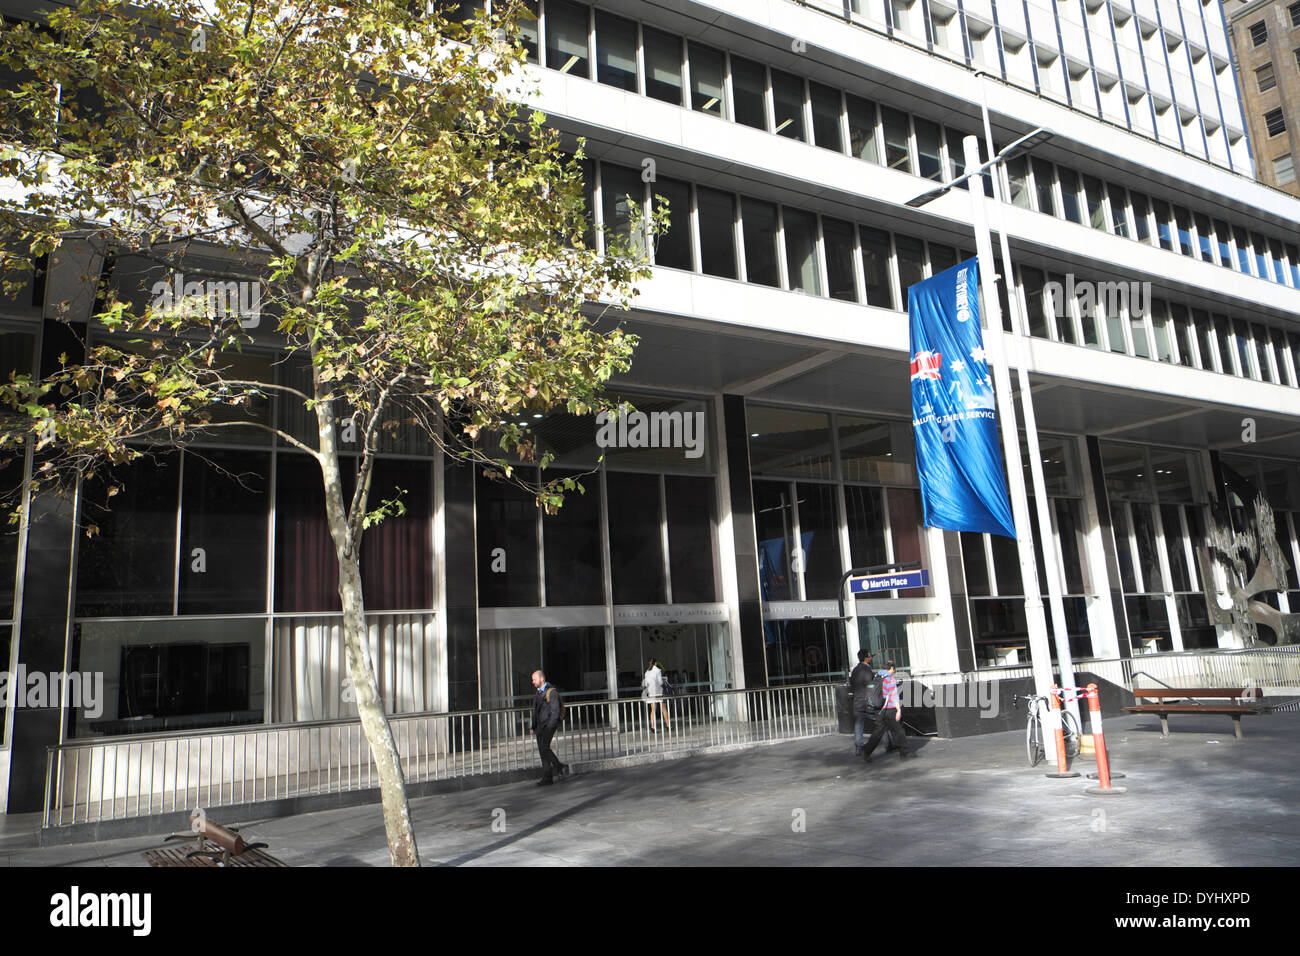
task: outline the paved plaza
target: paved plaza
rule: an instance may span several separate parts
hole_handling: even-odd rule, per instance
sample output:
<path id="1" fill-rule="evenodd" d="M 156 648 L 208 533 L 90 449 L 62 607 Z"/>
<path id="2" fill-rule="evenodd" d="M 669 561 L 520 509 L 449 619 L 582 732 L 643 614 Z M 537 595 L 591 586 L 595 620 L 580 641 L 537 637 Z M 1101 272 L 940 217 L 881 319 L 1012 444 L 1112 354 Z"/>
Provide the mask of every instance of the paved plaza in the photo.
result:
<path id="1" fill-rule="evenodd" d="M 835 735 L 586 773 L 547 788 L 518 782 L 418 798 L 411 804 L 425 866 L 876 865 L 1039 865 L 1292 866 L 1300 864 L 1300 814 L 1296 813 L 1300 757 L 1300 713 L 1247 717 L 1243 740 L 1235 740 L 1228 717 L 1174 715 L 1171 738 L 1162 740 L 1155 716 L 1127 716 L 1106 722 L 1112 766 L 1126 775 L 1127 794 L 1105 797 L 1085 795 L 1086 779 L 1053 780 L 1026 766 L 1022 733 L 1003 733 L 956 739 L 910 739 L 921 756 L 907 763 L 878 751 L 871 766 L 852 756 L 851 737 Z M 269 852 L 291 866 L 387 866 L 388 856 L 377 804 L 276 819 L 217 821 L 241 825 L 245 838 L 269 843 Z M 12 818 L 0 838 L 0 866 L 145 866 L 143 851 L 159 846 L 163 835 L 36 849 L 33 818 Z M 1092 757 L 1080 757 L 1075 769 L 1094 771 Z"/>

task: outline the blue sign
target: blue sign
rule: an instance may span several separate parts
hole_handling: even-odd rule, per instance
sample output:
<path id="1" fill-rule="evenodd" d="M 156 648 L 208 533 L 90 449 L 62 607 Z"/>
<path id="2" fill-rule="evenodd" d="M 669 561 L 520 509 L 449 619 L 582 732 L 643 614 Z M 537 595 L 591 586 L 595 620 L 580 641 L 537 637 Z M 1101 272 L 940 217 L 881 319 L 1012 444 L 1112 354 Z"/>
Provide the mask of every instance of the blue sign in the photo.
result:
<path id="1" fill-rule="evenodd" d="M 999 445 L 993 386 L 984 348 L 980 319 L 977 261 L 972 258 L 908 289 L 911 349 L 911 383 L 917 470 L 921 487 L 924 525 L 955 531 L 988 532 L 1016 538 Z"/>
<path id="2" fill-rule="evenodd" d="M 849 578 L 849 593 L 869 593 L 888 590 L 924 587 L 930 585 L 930 577 L 927 569 L 876 574 Z"/>

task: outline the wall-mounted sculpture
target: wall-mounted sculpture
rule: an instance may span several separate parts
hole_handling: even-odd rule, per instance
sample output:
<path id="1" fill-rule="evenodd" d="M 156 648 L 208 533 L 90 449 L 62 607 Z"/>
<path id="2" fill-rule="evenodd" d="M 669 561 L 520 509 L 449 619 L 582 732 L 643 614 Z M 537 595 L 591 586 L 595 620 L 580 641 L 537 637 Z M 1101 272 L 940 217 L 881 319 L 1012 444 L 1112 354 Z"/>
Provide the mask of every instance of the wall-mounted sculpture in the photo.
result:
<path id="1" fill-rule="evenodd" d="M 1254 516 L 1246 530 L 1235 532 L 1229 530 L 1217 515 L 1211 518 L 1207 534 L 1208 545 L 1197 550 L 1203 588 L 1212 620 L 1241 638 L 1245 647 L 1275 644 L 1300 644 L 1300 614 L 1284 614 L 1256 596 L 1285 591 L 1287 570 L 1291 567 L 1276 537 L 1275 517 L 1269 504 L 1260 496 L 1254 500 Z M 1226 595 L 1219 591 L 1211 568 L 1221 569 L 1227 585 Z M 1262 640 L 1258 625 L 1263 625 L 1275 635 L 1275 641 Z"/>

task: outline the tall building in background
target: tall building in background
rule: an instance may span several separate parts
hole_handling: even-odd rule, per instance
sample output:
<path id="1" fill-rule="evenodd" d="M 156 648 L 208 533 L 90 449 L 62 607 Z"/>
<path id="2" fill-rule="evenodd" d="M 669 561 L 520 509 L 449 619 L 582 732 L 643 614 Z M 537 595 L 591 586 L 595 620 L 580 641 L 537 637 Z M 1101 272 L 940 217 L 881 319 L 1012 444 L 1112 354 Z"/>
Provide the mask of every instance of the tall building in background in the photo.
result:
<path id="1" fill-rule="evenodd" d="M 1027 676 L 1026 596 L 1014 540 L 923 527 L 913 449 L 907 288 L 974 255 L 971 192 L 957 188 L 919 209 L 906 203 L 962 173 L 962 137 L 982 133 L 984 101 L 997 150 L 1040 128 L 1053 135 L 1000 170 L 1006 202 L 997 210 L 1014 262 L 1001 262 L 997 294 L 1025 316 L 1024 360 L 1033 392 L 1051 527 L 1032 529 L 1035 550 L 1056 550 L 1075 666 L 1122 681 L 1134 655 L 1217 652 L 1243 642 L 1212 605 L 1199 561 L 1213 518 L 1246 530 L 1257 495 L 1270 501 L 1290 571 L 1273 607 L 1300 613 L 1300 201 L 1256 182 L 1221 6 L 1210 0 L 602 0 L 540 0 L 528 39 L 533 101 L 573 145 L 582 136 L 595 236 L 632 230 L 654 202 L 668 200 L 673 227 L 654 247 L 654 274 L 622 322 L 642 340 L 631 371 L 612 386 L 642 411 L 703 423 L 696 447 L 600 447 L 597 422 L 559 412 L 527 421 L 559 472 L 595 472 L 554 518 L 540 515 L 527 496 L 442 460 L 435 450 L 401 436 L 385 447 L 376 486 L 410 491 L 407 513 L 367 537 L 367 601 L 381 690 L 394 714 L 501 709 L 530 699 L 529 672 L 541 665 L 572 701 L 636 698 L 648 656 L 691 693 L 842 682 L 859 646 L 893 658 L 931 686 Z M 7 711 L 0 748 L 0 788 L 13 812 L 41 806 L 50 745 L 51 782 L 125 795 L 156 786 L 139 763 L 162 747 L 162 772 L 209 752 L 265 754 L 267 728 L 344 718 L 338 605 L 315 475 L 307 455 L 258 433 L 131 472 L 94 540 L 74 532 L 76 516 L 36 523 L 5 542 L 11 665 L 105 671 L 104 713 Z M 0 303 L 0 357 L 8 368 L 46 367 L 77 346 L 53 317 L 73 269 L 99 270 L 98 262 L 64 263 L 22 297 Z M 859 596 L 841 621 L 836 586 L 846 568 L 917 562 L 931 573 L 929 586 Z M 248 373 L 291 382 L 305 370 L 283 361 L 272 329 L 242 355 Z M 135 302 L 151 264 L 119 257 L 110 279 Z M 310 430 L 271 400 L 260 410 L 296 435 Z M 313 767 L 347 755 L 323 732 Z M 1269 20 L 1270 42 L 1287 51 L 1289 16 Z M 211 464 L 264 479 L 232 487 Z M 207 573 L 195 575 L 186 556 L 205 547 Z M 84 809 L 76 792 L 58 790 L 52 800 Z M 78 331 L 101 338 L 85 307 Z M 960 733 L 1006 726 L 974 719 Z M 164 805 L 152 790 L 130 807 Z M 483 3 L 447 4 L 466 16 Z"/>
<path id="2" fill-rule="evenodd" d="M 1242 94 L 1242 100 L 1260 181 L 1300 196 L 1300 187 L 1296 172 L 1296 159 L 1300 154 L 1300 0 L 1225 0 L 1224 7 L 1229 20 L 1230 32 Z"/>

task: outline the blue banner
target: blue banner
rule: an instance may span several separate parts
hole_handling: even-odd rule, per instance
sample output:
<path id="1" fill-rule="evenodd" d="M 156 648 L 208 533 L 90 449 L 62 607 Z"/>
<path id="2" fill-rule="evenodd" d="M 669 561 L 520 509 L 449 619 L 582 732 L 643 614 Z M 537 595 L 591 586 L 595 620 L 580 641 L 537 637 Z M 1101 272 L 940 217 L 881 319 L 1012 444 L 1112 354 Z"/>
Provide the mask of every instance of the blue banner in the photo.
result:
<path id="1" fill-rule="evenodd" d="M 911 351 L 911 382 L 917 470 L 920 480 L 924 525 L 955 531 L 987 532 L 1016 537 L 1000 452 L 992 378 L 985 356 L 980 317 L 977 262 L 972 258 L 908 289 Z"/>

